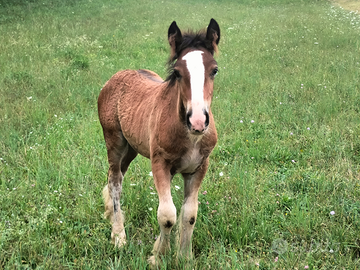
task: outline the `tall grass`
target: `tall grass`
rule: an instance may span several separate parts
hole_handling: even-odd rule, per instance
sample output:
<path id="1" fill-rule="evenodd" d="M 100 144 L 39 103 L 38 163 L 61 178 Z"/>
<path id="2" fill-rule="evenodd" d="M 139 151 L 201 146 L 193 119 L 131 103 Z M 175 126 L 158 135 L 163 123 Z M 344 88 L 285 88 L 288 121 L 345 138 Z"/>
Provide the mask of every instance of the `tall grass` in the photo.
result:
<path id="1" fill-rule="evenodd" d="M 106 182 L 107 162 L 105 145 L 97 115 L 96 100 L 102 86 L 118 69 L 150 69 L 165 77 L 168 55 L 167 28 L 175 19 L 181 29 L 199 29 L 207 25 L 211 18 L 216 18 L 221 28 L 220 54 L 217 58 L 220 67 L 212 106 L 219 135 L 219 142 L 211 156 L 211 164 L 199 196 L 199 213 L 193 238 L 194 258 L 190 269 L 346 269 L 360 268 L 360 96 L 359 92 L 360 64 L 360 19 L 358 14 L 333 7 L 326 1 L 269 0 L 265 1 L 127 1 L 96 0 L 88 1 L 0 1 L 0 269 L 147 269 L 146 261 L 159 230 L 156 215 L 158 202 L 148 160 L 141 157 L 135 159 L 125 177 L 121 202 L 126 218 L 127 246 L 117 250 L 110 242 L 111 226 L 102 216 L 104 209 L 100 193 Z M 175 204 L 179 209 L 183 198 L 182 178 L 175 176 L 172 192 Z M 187 268 L 174 262 L 174 253 L 164 256 L 163 269 Z"/>

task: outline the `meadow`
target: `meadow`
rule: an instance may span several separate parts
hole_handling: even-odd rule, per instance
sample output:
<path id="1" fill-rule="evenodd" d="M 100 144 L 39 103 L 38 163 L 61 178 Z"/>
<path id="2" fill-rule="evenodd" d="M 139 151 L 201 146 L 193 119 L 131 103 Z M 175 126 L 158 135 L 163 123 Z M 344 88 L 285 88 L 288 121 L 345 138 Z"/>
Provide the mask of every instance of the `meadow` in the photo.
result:
<path id="1" fill-rule="evenodd" d="M 199 193 L 199 210 L 193 238 L 194 259 L 190 265 L 176 264 L 174 250 L 162 258 L 161 269 L 360 269 L 360 15 L 322 0 L 236 0 L 197 1 L 63 0 L 0 0 L 0 269 L 148 269 L 147 260 L 159 231 L 156 213 L 158 203 L 149 161 L 142 157 L 136 157 L 125 176 L 121 201 L 126 218 L 127 245 L 123 249 L 114 248 L 110 241 L 111 224 L 102 218 L 104 210 L 101 192 L 107 181 L 108 167 L 105 144 L 97 113 L 97 98 L 103 84 L 120 69 L 151 69 L 166 78 L 169 53 L 167 30 L 174 19 L 182 30 L 204 28 L 213 17 L 220 25 L 221 37 L 217 59 L 219 66 L 212 106 L 219 137 L 218 143 L 210 157 L 210 166 Z M 183 197 L 183 184 L 180 175 L 172 181 L 172 195 L 179 212 Z"/>

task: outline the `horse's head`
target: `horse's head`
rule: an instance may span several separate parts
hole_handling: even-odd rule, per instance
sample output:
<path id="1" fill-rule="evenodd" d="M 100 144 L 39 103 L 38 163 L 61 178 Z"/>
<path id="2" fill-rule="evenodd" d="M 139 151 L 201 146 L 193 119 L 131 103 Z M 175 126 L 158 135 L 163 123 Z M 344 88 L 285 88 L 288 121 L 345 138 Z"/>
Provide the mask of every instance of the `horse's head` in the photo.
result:
<path id="1" fill-rule="evenodd" d="M 200 135 L 204 133 L 209 125 L 209 117 L 210 109 L 213 93 L 213 86 L 214 78 L 218 70 L 217 63 L 213 57 L 214 52 L 217 51 L 217 47 L 220 37 L 220 31 L 219 24 L 212 18 L 206 32 L 193 33 L 189 33 L 182 35 L 180 30 L 174 21 L 169 28 L 168 33 L 168 38 L 171 48 L 171 52 L 170 63 L 172 63 L 171 73 L 168 79 L 170 84 L 178 87 L 185 115 L 183 116 L 191 133 L 195 135 Z"/>

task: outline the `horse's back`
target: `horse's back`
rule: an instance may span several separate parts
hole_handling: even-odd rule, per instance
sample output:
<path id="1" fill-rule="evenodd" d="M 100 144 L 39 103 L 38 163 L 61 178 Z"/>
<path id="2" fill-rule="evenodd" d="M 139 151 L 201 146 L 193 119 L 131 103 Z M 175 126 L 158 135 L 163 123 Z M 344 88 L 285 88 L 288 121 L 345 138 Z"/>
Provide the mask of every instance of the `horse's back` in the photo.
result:
<path id="1" fill-rule="evenodd" d="M 149 99 L 157 93 L 164 81 L 162 79 L 159 75 L 149 70 L 124 70 L 116 73 L 111 78 L 104 86 L 101 90 L 98 100 L 98 108 L 100 120 L 101 123 L 105 122 L 109 117 L 112 114 L 118 115 L 118 106 L 122 107 L 135 106 Z"/>
<path id="2" fill-rule="evenodd" d="M 138 73 L 155 82 L 159 83 L 163 83 L 164 81 L 159 75 L 154 72 L 150 70 L 145 69 L 141 69 L 136 71 L 138 72 Z"/>

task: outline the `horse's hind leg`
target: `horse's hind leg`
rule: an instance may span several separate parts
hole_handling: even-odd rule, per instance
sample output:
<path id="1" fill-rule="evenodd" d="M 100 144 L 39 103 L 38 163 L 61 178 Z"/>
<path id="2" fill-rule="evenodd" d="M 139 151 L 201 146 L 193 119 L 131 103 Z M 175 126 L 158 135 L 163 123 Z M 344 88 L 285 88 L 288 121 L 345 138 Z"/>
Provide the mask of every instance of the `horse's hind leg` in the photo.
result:
<path id="1" fill-rule="evenodd" d="M 112 225 L 112 229 L 111 238 L 115 245 L 119 247 L 126 243 L 126 236 L 124 228 L 124 217 L 120 207 L 120 199 L 122 188 L 122 183 L 123 177 L 131 161 L 135 158 L 137 154 L 127 142 L 120 131 L 115 132 L 113 131 L 108 131 L 104 129 L 104 134 L 108 155 L 109 168 L 108 175 L 108 183 L 103 190 L 103 194 L 105 205 L 105 210 L 104 217 L 109 218 Z"/>

